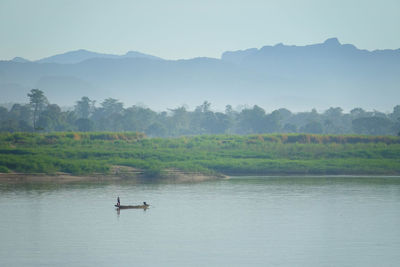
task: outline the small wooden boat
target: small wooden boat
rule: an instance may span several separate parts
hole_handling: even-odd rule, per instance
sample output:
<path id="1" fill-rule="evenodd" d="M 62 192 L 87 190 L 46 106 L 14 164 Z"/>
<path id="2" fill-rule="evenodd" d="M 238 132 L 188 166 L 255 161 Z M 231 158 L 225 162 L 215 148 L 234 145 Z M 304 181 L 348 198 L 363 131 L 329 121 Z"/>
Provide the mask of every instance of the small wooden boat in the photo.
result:
<path id="1" fill-rule="evenodd" d="M 143 205 L 116 205 L 114 206 L 118 209 L 145 209 L 149 208 L 150 205 L 145 202 L 144 201 Z"/>

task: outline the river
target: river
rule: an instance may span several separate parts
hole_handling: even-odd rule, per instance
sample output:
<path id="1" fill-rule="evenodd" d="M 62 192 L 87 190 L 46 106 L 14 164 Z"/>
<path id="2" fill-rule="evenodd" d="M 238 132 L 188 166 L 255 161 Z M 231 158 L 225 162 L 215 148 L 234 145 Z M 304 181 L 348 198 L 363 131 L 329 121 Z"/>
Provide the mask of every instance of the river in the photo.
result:
<path id="1" fill-rule="evenodd" d="M 0 266 L 234 266 L 398 266 L 400 259 L 400 177 L 236 177 L 231 179 L 185 184 L 135 183 L 127 181 L 108 182 L 50 183 L 0 183 Z M 121 199 L 121 204 L 139 204 L 144 201 L 152 205 L 146 210 L 122 210 L 118 212 L 113 206 L 118 195 Z"/>

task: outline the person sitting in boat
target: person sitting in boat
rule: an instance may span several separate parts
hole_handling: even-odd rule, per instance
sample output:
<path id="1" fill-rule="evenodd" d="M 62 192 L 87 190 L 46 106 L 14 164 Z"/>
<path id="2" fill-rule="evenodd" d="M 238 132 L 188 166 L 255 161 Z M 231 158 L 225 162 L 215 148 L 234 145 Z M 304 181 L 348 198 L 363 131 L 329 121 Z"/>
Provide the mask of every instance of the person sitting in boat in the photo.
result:
<path id="1" fill-rule="evenodd" d="M 117 200 L 117 205 L 119 208 L 120 204 L 120 199 L 118 195 Z"/>
<path id="2" fill-rule="evenodd" d="M 143 202 L 144 206 L 150 206 L 145 202 Z"/>

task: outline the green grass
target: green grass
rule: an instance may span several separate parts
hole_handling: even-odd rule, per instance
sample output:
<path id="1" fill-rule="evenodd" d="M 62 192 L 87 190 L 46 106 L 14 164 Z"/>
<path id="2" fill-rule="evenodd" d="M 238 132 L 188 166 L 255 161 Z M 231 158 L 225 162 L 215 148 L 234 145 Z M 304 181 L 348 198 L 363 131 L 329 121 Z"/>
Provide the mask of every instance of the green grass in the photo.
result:
<path id="1" fill-rule="evenodd" d="M 47 173 L 65 172 L 76 175 L 98 173 L 108 173 L 111 165 L 123 165 L 142 169 L 148 177 L 160 176 L 166 168 L 174 168 L 211 174 L 221 173 L 230 175 L 241 174 L 384 174 L 400 174 L 400 138 L 392 136 L 328 135 L 286 134 L 251 135 L 247 136 L 227 135 L 209 135 L 174 138 L 147 138 L 141 133 L 118 133 L 96 132 L 89 133 L 68 132 L 64 133 L 39 134 L 25 133 L 8 133 L 0 134 L 0 172 Z"/>

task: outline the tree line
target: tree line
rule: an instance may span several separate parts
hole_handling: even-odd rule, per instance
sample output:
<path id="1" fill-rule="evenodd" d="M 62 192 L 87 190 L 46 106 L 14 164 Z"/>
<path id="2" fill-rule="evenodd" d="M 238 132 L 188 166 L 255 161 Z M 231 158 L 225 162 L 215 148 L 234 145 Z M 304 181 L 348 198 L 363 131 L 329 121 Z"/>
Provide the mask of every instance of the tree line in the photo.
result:
<path id="1" fill-rule="evenodd" d="M 271 133 L 301 133 L 324 134 L 355 134 L 378 135 L 400 135 L 400 105 L 395 106 L 392 113 L 385 113 L 377 111 L 367 111 L 361 108 L 354 108 L 348 113 L 344 113 L 340 107 L 332 107 L 320 114 L 314 109 L 308 112 L 293 113 L 284 107 L 267 114 L 264 109 L 256 105 L 238 110 L 233 109 L 231 105 L 227 105 L 224 112 L 213 111 L 209 102 L 205 101 L 192 111 L 183 106 L 160 112 L 153 111 L 149 108 L 137 105 L 125 108 L 123 103 L 116 99 L 108 98 L 99 104 L 85 96 L 76 102 L 73 110 L 64 111 L 56 104 L 50 103 L 42 91 L 38 89 L 32 89 L 28 95 L 29 103 L 23 104 L 15 104 L 9 109 L 0 106 L 0 132 L 41 132 L 64 131 L 107 131 L 118 132 L 127 131 L 144 132 L 147 136 L 158 137 L 170 137 L 188 135 L 213 134 L 248 134 Z"/>

